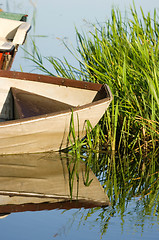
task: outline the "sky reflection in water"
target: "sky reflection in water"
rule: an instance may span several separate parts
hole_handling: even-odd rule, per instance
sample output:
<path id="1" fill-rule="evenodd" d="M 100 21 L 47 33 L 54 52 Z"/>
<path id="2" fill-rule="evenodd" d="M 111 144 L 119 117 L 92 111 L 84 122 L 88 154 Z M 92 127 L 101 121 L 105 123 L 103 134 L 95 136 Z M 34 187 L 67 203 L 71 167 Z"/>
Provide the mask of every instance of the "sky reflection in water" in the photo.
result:
<path id="1" fill-rule="evenodd" d="M 44 239 L 100 239 L 100 229 L 102 224 L 96 220 L 101 211 L 100 209 L 87 220 L 80 220 L 83 215 L 87 215 L 88 211 L 83 209 L 79 210 L 69 210 L 65 212 L 61 210 L 57 210 L 37 212 L 15 213 L 0 221 L 1 238 L 6 239 Z M 158 234 L 159 227 L 155 217 L 152 217 L 152 219 L 147 218 L 145 223 L 142 228 L 142 221 L 136 221 L 135 213 L 131 212 L 128 214 L 125 213 L 124 222 L 122 222 L 120 216 L 115 216 L 110 220 L 107 232 L 104 234 L 102 239 L 154 239 L 158 239 Z"/>

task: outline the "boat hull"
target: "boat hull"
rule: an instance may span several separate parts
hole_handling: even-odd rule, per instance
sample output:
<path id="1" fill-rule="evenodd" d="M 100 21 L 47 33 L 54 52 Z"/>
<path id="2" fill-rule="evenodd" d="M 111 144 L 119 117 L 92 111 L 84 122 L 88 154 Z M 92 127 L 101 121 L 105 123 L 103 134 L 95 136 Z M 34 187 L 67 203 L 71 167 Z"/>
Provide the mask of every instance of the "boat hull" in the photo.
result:
<path id="1" fill-rule="evenodd" d="M 37 94 L 52 97 L 68 104 L 74 105 L 74 108 L 50 114 L 45 114 L 40 116 L 1 122 L 0 125 L 0 154 L 9 154 L 30 153 L 52 151 L 58 151 L 66 148 L 75 143 L 74 142 L 70 129 L 70 124 L 72 124 L 75 135 L 81 139 L 86 135 L 86 122 L 88 119 L 93 128 L 97 124 L 109 106 L 113 96 L 107 96 L 106 98 L 93 101 L 93 100 L 98 93 L 98 91 L 86 89 L 82 89 L 70 86 L 63 86 L 53 83 L 46 83 L 28 80 L 30 75 L 25 75 L 25 80 L 19 80 L 11 78 L 0 77 L 0 82 L 3 87 L 0 92 L 1 102 L 0 100 L 1 110 L 1 118 L 7 118 L 10 113 L 7 107 L 4 111 L 4 106 L 8 104 L 10 100 L 5 100 L 9 93 L 11 87 L 18 87 L 24 90 L 32 89 Z M 71 84 L 78 83 L 80 81 L 72 80 Z"/>
<path id="2" fill-rule="evenodd" d="M 0 12 L 0 27 L 1 25 L 0 32 L 0 69 L 5 70 L 10 70 L 15 57 L 16 53 L 18 50 L 19 45 L 20 45 L 24 44 L 27 34 L 29 31 L 31 27 L 29 23 L 26 23 L 26 21 L 27 15 L 16 14 L 12 14 L 3 12 Z"/>
<path id="3" fill-rule="evenodd" d="M 108 102 L 100 104 L 100 106 L 96 105 L 86 108 L 72 112 L 62 113 L 57 115 L 40 117 L 39 119 L 32 119 L 21 122 L 17 122 L 9 124 L 4 124 L 0 126 L 0 143 L 1 141 L 0 148 L 0 154 L 7 154 L 28 153 L 50 151 L 50 150 L 57 151 L 66 148 L 71 145 L 68 139 L 70 130 L 71 116 L 73 113 L 74 125 L 75 134 L 81 138 L 85 137 L 85 128 L 86 120 L 89 120 L 93 128 L 98 122 L 107 108 L 108 108 L 109 104 Z M 71 138 L 73 142 L 73 140 L 70 133 Z"/>

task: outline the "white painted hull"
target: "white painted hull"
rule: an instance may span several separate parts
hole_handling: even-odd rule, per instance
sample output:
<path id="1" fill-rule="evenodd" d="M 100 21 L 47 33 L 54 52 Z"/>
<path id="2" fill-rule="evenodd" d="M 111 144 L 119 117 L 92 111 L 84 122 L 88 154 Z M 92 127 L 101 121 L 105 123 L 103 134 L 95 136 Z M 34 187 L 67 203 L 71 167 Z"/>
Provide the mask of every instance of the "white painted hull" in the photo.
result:
<path id="1" fill-rule="evenodd" d="M 15 56 L 19 46 L 20 45 L 24 44 L 27 34 L 31 27 L 30 24 L 22 21 L 18 21 L 11 19 L 6 19 L 0 16 L 0 69 L 6 70 L 10 70 Z M 7 13 L 6 16 L 7 18 Z"/>
<path id="2" fill-rule="evenodd" d="M 70 144 L 68 141 L 68 137 L 70 129 L 71 114 L 72 114 L 71 110 L 67 110 L 69 111 L 60 112 L 56 114 L 47 114 L 37 117 L 20 119 L 20 120 L 5 121 L 0 123 L 0 154 L 9 154 L 30 153 L 50 151 L 58 151 L 62 149 L 67 148 Z M 74 123 L 76 135 L 82 138 L 85 136 L 85 124 L 86 120 L 89 120 L 93 128 L 97 124 L 107 109 L 112 99 L 112 97 L 107 98 L 104 102 L 104 99 L 94 102 L 88 104 L 89 94 L 88 89 L 84 95 L 84 90 L 77 89 L 77 93 L 73 87 L 73 91 L 70 87 L 73 96 L 67 98 L 66 96 L 67 87 L 58 86 L 58 91 L 56 85 L 44 84 L 44 83 L 30 82 L 15 79 L 11 79 L 5 78 L 0 77 L 0 81 L 3 82 L 3 87 L 0 93 L 1 99 L 1 107 L 3 110 L 5 103 L 5 99 L 9 91 L 10 87 L 19 87 L 24 90 L 33 89 L 37 93 L 49 96 L 51 99 L 51 93 L 48 91 L 54 92 L 53 97 L 59 100 L 60 96 L 60 88 L 63 93 L 61 94 L 65 98 L 61 100 L 70 104 L 69 99 L 74 98 L 71 100 L 77 107 L 74 108 L 73 113 Z M 90 91 L 90 95 L 91 95 L 90 99 L 94 97 L 94 92 Z M 3 119 L 5 114 L 2 109 L 1 114 Z M 80 101 L 79 96 L 82 94 L 81 101 L 82 103 L 80 107 Z M 56 88 L 55 92 L 53 90 L 54 86 Z M 57 91 L 57 97 L 54 95 Z M 6 111 L 8 115 L 8 112 L 6 107 Z M 38 84 L 39 88 L 36 88 Z M 61 89 L 64 88 L 64 91 Z"/>

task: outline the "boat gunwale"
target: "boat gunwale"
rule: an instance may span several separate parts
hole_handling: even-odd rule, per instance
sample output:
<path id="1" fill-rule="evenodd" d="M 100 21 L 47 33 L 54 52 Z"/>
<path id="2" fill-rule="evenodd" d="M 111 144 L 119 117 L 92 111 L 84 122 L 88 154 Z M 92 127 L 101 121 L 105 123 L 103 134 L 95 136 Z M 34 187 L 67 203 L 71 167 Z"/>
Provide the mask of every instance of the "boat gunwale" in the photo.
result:
<path id="1" fill-rule="evenodd" d="M 0 70 L 0 77 L 9 78 L 13 78 L 18 80 L 22 80 L 39 82 L 44 83 L 53 84 L 61 86 L 71 87 L 84 89 L 88 90 L 99 91 L 103 85 L 101 84 L 89 82 L 83 81 L 78 80 L 70 79 L 59 77 L 48 75 L 44 75 L 32 73 L 21 72 L 2 70 Z"/>

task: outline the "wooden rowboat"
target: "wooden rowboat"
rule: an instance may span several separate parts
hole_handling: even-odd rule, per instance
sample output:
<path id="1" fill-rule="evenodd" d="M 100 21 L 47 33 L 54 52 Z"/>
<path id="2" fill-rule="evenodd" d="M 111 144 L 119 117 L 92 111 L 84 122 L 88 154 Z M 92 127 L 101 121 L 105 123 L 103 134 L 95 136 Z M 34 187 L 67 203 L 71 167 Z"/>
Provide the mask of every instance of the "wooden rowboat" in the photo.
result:
<path id="1" fill-rule="evenodd" d="M 46 209 L 49 210 L 59 208 L 68 209 L 85 207 L 83 208 L 101 207 L 110 205 L 108 197 L 104 191 L 98 180 L 90 169 L 86 171 L 85 163 L 77 161 L 72 156 L 68 156 L 65 154 L 51 153 L 41 153 L 39 154 L 7 155 L 0 157 L 0 217 L 1 215 L 13 212 L 34 211 L 38 211 Z M 89 173 L 89 180 L 90 184 L 86 184 L 86 180 Z M 78 181 L 76 180 L 78 175 Z"/>
<path id="2" fill-rule="evenodd" d="M 112 95 L 108 86 L 104 85 L 80 81 L 48 76 L 35 74 L 6 71 L 0 71 L 0 154 L 9 154 L 30 153 L 52 151 L 50 150 L 57 151 L 66 148 L 71 144 L 68 140 L 68 136 L 70 132 L 70 126 L 71 118 L 73 117 L 75 135 L 82 139 L 86 133 L 85 128 L 86 120 L 89 120 L 93 128 L 97 124 L 107 109 L 112 99 Z"/>
<path id="3" fill-rule="evenodd" d="M 19 45 L 20 45 L 24 44 L 26 37 L 27 34 L 30 29 L 30 24 L 26 22 L 27 16 L 28 15 L 18 14 L 8 13 L 1 11 L 0 14 L 0 69 L 6 70 L 10 70 L 11 67 L 16 53 L 18 50 Z"/>

